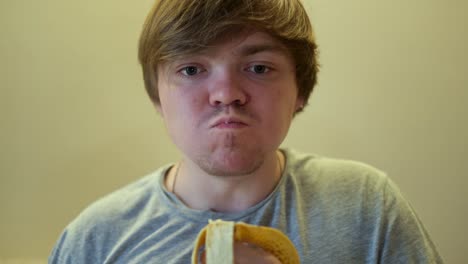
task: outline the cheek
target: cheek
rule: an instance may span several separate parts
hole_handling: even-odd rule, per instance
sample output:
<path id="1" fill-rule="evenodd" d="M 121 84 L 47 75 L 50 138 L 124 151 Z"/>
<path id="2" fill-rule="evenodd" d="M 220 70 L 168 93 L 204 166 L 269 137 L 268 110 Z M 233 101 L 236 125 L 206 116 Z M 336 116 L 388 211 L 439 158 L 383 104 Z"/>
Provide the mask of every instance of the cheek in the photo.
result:
<path id="1" fill-rule="evenodd" d="M 207 104 L 206 100 L 204 95 L 200 94 L 195 94 L 190 96 L 190 110 L 194 112 L 199 112 L 203 109 L 205 104 Z"/>
<path id="2" fill-rule="evenodd" d="M 296 109 L 296 92 L 292 91 L 284 92 L 284 90 L 278 92 L 274 94 L 274 98 L 269 98 L 271 103 L 270 103 L 269 107 L 265 108 L 266 113 L 268 116 L 268 125 L 271 131 L 276 131 L 283 136 L 288 130 L 290 125 L 293 118 L 294 113 Z"/>
<path id="3" fill-rule="evenodd" d="M 202 123 L 205 109 L 203 102 L 203 98 L 201 95 L 181 94 L 176 96 L 171 105 L 171 114 L 167 117 L 171 120 L 166 120 L 173 125 L 171 129 L 178 130 L 177 134 L 178 133 L 184 134 L 195 133 Z"/>
<path id="4" fill-rule="evenodd" d="M 291 104 L 288 104 L 278 98 L 270 103 L 268 103 L 262 106 L 261 110 L 263 114 L 261 118 L 263 127 L 262 131 L 266 137 L 283 137 L 288 130 L 292 119 L 293 108 Z"/>

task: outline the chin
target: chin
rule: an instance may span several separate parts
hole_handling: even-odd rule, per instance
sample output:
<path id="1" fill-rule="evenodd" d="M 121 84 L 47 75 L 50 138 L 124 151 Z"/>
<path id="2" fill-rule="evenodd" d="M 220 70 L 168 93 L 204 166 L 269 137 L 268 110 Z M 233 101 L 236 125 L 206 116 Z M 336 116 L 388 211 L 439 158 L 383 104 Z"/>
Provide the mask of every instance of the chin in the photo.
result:
<path id="1" fill-rule="evenodd" d="M 207 159 L 204 159 L 198 162 L 198 165 L 207 173 L 211 175 L 222 176 L 238 176 L 250 174 L 254 172 L 261 167 L 263 163 L 263 159 L 262 154 L 258 153 L 251 155 L 244 153 L 236 153 L 230 152 L 227 154 L 218 156 L 214 156 Z"/>

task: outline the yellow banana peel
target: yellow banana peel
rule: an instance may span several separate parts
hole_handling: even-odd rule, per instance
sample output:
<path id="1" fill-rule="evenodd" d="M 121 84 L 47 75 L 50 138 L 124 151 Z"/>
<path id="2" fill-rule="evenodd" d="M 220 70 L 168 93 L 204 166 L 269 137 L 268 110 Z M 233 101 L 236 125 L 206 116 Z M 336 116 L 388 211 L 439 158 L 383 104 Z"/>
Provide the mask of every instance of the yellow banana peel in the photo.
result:
<path id="1" fill-rule="evenodd" d="M 243 242 L 260 247 L 273 255 L 280 260 L 282 264 L 300 264 L 300 259 L 297 251 L 294 245 L 287 236 L 283 234 L 280 230 L 274 228 L 261 226 L 252 225 L 240 222 L 234 223 L 234 222 L 218 220 L 214 221 L 210 220 L 208 225 L 201 230 L 195 242 L 192 254 L 192 264 L 198 264 L 200 251 L 200 248 L 205 245 L 206 264 L 234 264 L 233 247 L 233 242 Z"/>

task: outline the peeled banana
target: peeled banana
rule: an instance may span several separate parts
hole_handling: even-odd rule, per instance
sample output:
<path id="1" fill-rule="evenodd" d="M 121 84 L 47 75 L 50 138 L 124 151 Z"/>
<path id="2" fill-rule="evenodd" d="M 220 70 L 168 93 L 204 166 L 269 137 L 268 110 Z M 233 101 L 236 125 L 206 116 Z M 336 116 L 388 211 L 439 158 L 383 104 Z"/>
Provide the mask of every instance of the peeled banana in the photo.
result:
<path id="1" fill-rule="evenodd" d="M 252 225 L 240 222 L 234 223 L 234 222 L 218 220 L 214 221 L 210 220 L 208 225 L 201 230 L 196 240 L 192 254 L 192 264 L 198 264 L 200 251 L 200 248 L 205 245 L 206 264 L 234 264 L 233 247 L 234 241 L 245 242 L 262 248 L 275 256 L 283 264 L 300 264 L 300 259 L 297 251 L 290 239 L 279 230 L 274 228 Z"/>

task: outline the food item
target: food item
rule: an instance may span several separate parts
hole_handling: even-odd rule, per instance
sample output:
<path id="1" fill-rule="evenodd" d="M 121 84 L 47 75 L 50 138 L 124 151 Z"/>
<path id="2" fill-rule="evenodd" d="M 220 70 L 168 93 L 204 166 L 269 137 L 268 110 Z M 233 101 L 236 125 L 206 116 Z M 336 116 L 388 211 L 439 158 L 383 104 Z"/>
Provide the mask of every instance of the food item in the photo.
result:
<path id="1" fill-rule="evenodd" d="M 229 264 L 234 263 L 233 248 L 234 241 L 245 242 L 262 248 L 275 256 L 283 264 L 300 264 L 299 256 L 293 244 L 286 235 L 277 229 L 269 227 L 258 226 L 247 224 L 240 222 L 236 223 L 232 222 L 219 220 L 213 221 L 210 220 L 208 225 L 200 231 L 196 240 L 192 254 L 192 264 L 198 264 L 200 249 L 205 244 L 206 260 L 206 264 L 223 263 Z"/>

